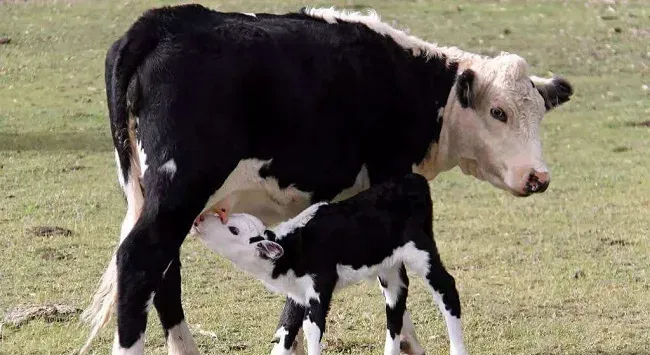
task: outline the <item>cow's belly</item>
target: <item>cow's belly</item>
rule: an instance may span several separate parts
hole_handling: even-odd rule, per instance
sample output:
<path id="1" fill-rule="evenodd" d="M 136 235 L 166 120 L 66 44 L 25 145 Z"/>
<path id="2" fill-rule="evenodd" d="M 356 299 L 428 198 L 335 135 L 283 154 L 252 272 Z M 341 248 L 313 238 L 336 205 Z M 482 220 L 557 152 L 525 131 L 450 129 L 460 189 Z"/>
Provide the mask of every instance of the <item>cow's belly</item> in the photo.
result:
<path id="1" fill-rule="evenodd" d="M 204 211 L 216 206 L 226 206 L 230 213 L 249 213 L 259 218 L 267 225 L 273 225 L 295 216 L 311 204 L 312 191 L 302 191 L 293 186 L 282 189 L 274 177 L 261 178 L 259 170 L 271 160 L 247 159 L 241 160 L 222 185 L 210 198 L 206 204 Z M 343 189 L 332 201 L 339 201 L 348 198 L 369 187 L 369 182 L 367 170 L 364 165 L 357 175 L 353 185 Z"/>

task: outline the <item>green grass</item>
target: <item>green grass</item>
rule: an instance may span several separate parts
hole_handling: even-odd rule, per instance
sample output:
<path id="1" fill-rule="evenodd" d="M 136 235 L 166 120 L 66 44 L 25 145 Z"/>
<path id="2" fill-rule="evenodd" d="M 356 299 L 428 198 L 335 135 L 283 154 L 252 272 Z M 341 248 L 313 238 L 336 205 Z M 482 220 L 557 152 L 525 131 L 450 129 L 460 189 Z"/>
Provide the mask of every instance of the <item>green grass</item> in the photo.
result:
<path id="1" fill-rule="evenodd" d="M 641 89 L 650 82 L 650 7 L 647 0 L 612 6 L 613 12 L 598 1 L 425 1 L 332 1 L 318 5 L 374 6 L 384 19 L 425 39 L 487 54 L 504 50 L 525 56 L 537 75 L 562 74 L 574 83 L 576 92 L 574 99 L 545 118 L 543 125 L 545 155 L 554 177 L 546 194 L 519 200 L 454 170 L 432 183 L 435 207 L 435 233 L 444 261 L 458 281 L 464 313 L 466 341 L 472 354 L 650 354 L 650 129 L 629 124 L 650 119 L 650 92 Z M 0 36 L 11 36 L 11 44 L 0 46 L 0 314 L 18 305 L 56 302 L 85 307 L 112 252 L 125 208 L 116 181 L 103 84 L 103 57 L 110 43 L 119 36 L 143 10 L 169 2 L 94 1 L 31 2 L 0 5 Z M 283 299 L 203 249 L 196 240 L 188 240 L 183 247 L 184 306 L 202 352 L 215 354 L 267 354 Z M 329 354 L 381 354 L 384 337 L 383 300 L 375 283 L 344 290 L 335 297 L 325 341 Z M 81 346 L 87 331 L 75 320 L 50 324 L 37 319 L 18 329 L 5 326 L 0 333 L 0 354 L 67 354 Z M 444 324 L 422 282 L 414 280 L 409 303 L 421 341 L 431 354 L 444 354 L 448 348 Z M 295 10 L 304 4 L 299 1 L 228 1 L 206 3 L 220 9 L 250 12 Z M 160 327 L 151 315 L 146 352 L 156 354 L 166 353 Z M 74 230 L 72 236 L 37 237 L 27 230 L 38 225 L 56 225 Z M 92 348 L 97 354 L 109 351 L 113 324 Z M 213 333 L 216 337 L 198 333 L 198 328 Z"/>

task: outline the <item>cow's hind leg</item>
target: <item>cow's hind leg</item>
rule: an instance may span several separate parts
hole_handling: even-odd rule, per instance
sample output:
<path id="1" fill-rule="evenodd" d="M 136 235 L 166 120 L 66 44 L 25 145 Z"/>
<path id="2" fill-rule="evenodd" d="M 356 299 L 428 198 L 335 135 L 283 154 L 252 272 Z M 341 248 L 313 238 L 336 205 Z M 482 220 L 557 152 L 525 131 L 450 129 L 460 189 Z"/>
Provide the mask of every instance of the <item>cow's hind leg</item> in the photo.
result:
<path id="1" fill-rule="evenodd" d="M 225 179 L 225 175 L 211 174 L 199 178 L 179 169 L 170 179 L 169 174 L 158 174 L 151 166 L 145 177 L 145 201 L 141 215 L 134 227 L 120 246 L 117 253 L 117 322 L 118 328 L 113 347 L 114 354 L 140 354 L 144 346 L 144 336 L 148 311 L 151 304 L 155 303 L 168 336 L 169 350 L 178 350 L 177 354 L 194 354 L 198 352 L 184 321 L 180 297 L 180 265 L 178 261 L 179 249 L 195 218 L 202 210 L 210 195 Z"/>
<path id="2" fill-rule="evenodd" d="M 409 281 L 404 266 L 400 265 L 383 273 L 378 277 L 386 303 L 386 312 L 387 324 L 386 339 L 384 351 L 384 355 L 400 355 L 400 334 L 402 333 L 403 319 L 406 308 L 406 302 L 408 294 L 408 287 Z"/>
<path id="3" fill-rule="evenodd" d="M 169 355 L 198 355 L 199 351 L 189 329 L 187 322 L 185 320 L 184 313 L 181 301 L 181 267 L 179 254 L 177 253 L 164 272 L 161 284 L 154 297 L 154 305 L 156 309 L 165 334 Z"/>

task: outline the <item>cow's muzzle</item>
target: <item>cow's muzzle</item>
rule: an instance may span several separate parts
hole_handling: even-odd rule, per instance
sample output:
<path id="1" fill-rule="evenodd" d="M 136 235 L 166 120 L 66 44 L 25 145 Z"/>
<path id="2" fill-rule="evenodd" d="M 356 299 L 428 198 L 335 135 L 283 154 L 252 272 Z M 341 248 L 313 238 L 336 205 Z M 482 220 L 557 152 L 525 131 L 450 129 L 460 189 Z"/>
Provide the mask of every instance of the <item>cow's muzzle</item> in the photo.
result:
<path id="1" fill-rule="evenodd" d="M 545 191 L 548 187 L 550 183 L 550 177 L 548 172 L 540 172 L 532 170 L 529 174 L 523 190 L 524 195 L 529 195 L 535 193 L 541 193 Z"/>

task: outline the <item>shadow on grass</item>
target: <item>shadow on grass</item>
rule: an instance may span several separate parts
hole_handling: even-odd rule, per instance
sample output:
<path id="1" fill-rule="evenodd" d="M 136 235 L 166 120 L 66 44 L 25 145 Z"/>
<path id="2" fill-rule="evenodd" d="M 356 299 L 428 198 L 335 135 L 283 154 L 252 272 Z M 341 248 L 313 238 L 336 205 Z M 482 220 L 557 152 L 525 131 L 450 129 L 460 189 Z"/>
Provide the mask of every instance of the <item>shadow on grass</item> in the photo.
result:
<path id="1" fill-rule="evenodd" d="M 103 152 L 112 150 L 112 143 L 109 135 L 101 132 L 75 132 L 59 133 L 37 132 L 20 134 L 14 133 L 6 133 L 0 132 L 0 151 L 28 151 L 32 150 L 39 151 L 64 151 L 68 150 L 77 151 Z"/>

